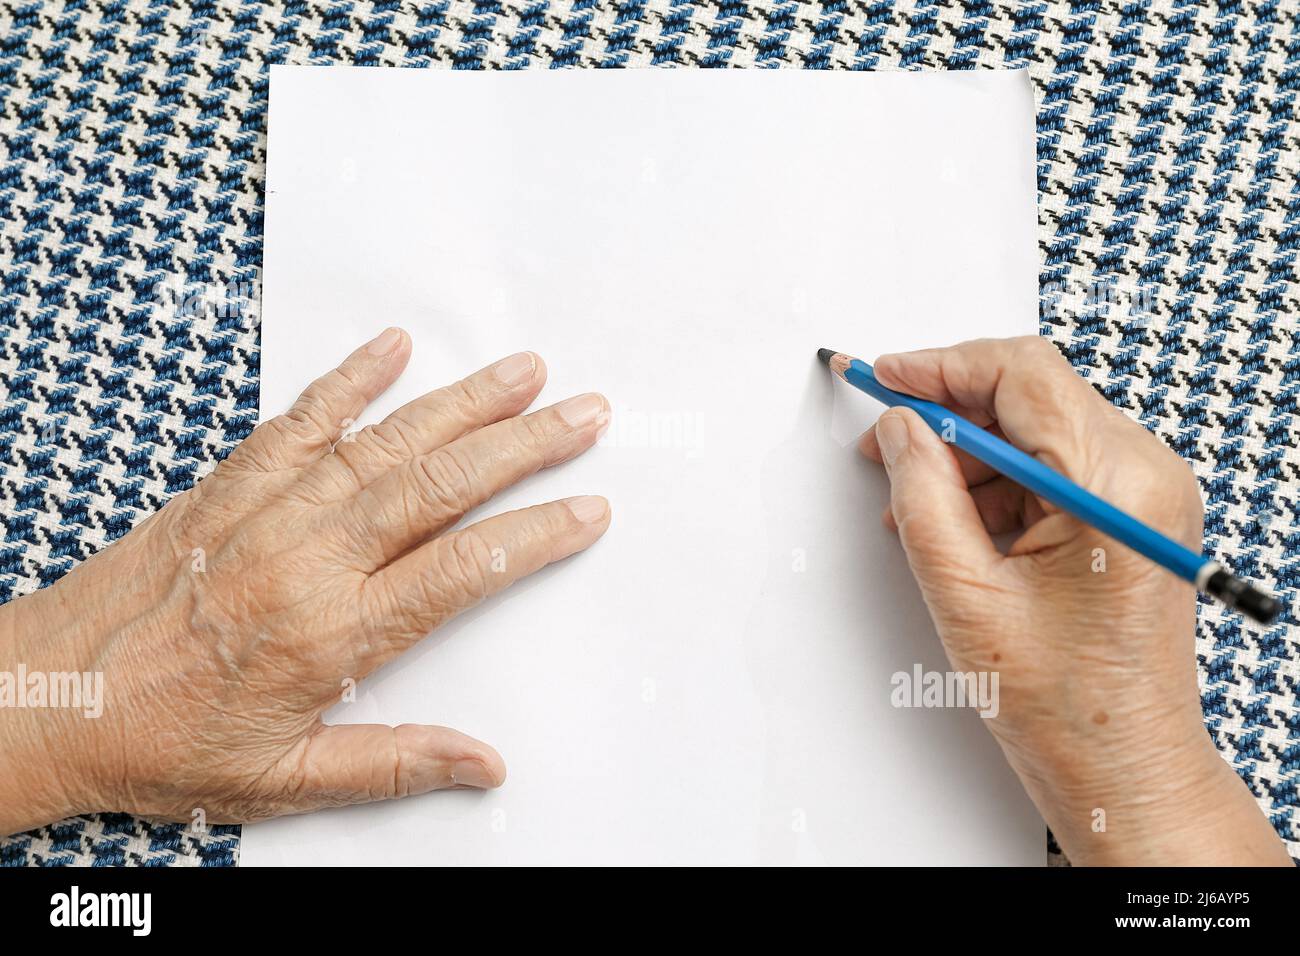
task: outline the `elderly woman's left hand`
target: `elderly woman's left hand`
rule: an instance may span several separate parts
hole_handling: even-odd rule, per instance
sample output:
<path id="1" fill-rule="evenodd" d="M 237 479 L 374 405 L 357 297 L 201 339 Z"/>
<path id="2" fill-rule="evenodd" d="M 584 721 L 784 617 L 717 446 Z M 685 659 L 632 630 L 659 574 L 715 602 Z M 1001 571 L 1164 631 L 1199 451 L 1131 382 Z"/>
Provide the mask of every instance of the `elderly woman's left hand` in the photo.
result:
<path id="1" fill-rule="evenodd" d="M 289 412 L 260 426 L 211 474 L 136 529 L 50 587 L 0 608 L 0 670 L 38 675 L 73 672 L 102 674 L 102 714 L 86 716 L 93 707 L 0 707 L 0 833 L 19 831 L 81 812 L 112 810 L 180 820 L 243 821 L 334 805 L 397 797 L 450 786 L 497 787 L 506 771 L 493 748 L 453 730 L 431 726 L 323 725 L 321 715 L 343 691 L 459 612 L 530 572 L 588 547 L 607 530 L 610 510 L 602 497 L 582 497 L 542 504 L 450 531 L 467 512 L 535 470 L 571 459 L 593 445 L 610 415 L 604 398 L 590 393 L 523 416 L 545 381 L 544 363 L 532 353 L 520 353 L 395 411 L 382 423 L 345 437 L 347 426 L 399 375 L 411 353 L 406 334 L 391 328 L 308 388 Z"/>

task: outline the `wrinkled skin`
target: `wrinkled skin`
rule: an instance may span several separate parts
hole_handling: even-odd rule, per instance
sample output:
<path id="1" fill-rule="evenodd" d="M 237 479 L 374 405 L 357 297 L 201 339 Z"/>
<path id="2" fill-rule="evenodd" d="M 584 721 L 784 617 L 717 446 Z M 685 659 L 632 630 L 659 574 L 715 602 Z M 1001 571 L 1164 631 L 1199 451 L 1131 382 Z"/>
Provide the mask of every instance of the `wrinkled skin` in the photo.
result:
<path id="1" fill-rule="evenodd" d="M 346 426 L 402 372 L 411 352 L 406 334 L 391 329 L 310 387 L 289 412 L 260 426 L 214 472 L 134 530 L 50 587 L 0 608 L 6 667 L 23 661 L 30 671 L 103 671 L 105 703 L 96 720 L 69 709 L 0 710 L 5 746 L 0 762 L 0 831 L 12 832 L 80 812 L 114 810 L 187 821 L 201 809 L 207 822 L 243 821 L 454 786 L 497 787 L 506 775 L 501 757 L 488 745 L 441 726 L 324 726 L 320 715 L 358 681 L 466 607 L 545 565 L 590 546 L 609 526 L 609 505 L 598 496 L 543 504 L 449 531 L 466 512 L 526 475 L 578 455 L 594 443 L 609 416 L 606 400 L 595 394 L 522 416 L 546 380 L 544 364 L 525 352 L 399 409 L 382 423 L 345 437 Z"/>
<path id="2" fill-rule="evenodd" d="M 1190 585 L 948 445 L 910 409 L 888 411 L 860 440 L 863 453 L 887 466 L 892 488 L 884 524 L 898 533 L 954 670 L 999 672 L 1000 714 L 986 722 L 1073 863 L 1141 864 L 1290 863 L 1289 855 L 1245 787 L 1216 751 L 1202 724 L 1195 657 L 1195 594 Z M 1098 495 L 1197 551 L 1201 550 L 1203 506 L 1193 472 L 1174 452 L 1095 393 L 1046 339 L 972 341 L 955 347 L 883 356 L 873 366 L 883 385 L 937 402 L 992 430 Z M 1017 534 L 1004 556 L 990 535 Z"/>
<path id="3" fill-rule="evenodd" d="M 505 780 L 503 760 L 490 746 L 445 727 L 324 726 L 320 716 L 347 688 L 460 611 L 523 576 L 591 545 L 609 526 L 609 505 L 597 496 L 540 505 L 453 530 L 462 516 L 523 476 L 578 456 L 593 444 L 610 416 L 605 399 L 589 394 L 525 416 L 546 375 L 541 359 L 524 352 L 409 404 L 378 425 L 345 437 L 346 427 L 400 373 L 411 353 L 407 336 L 391 329 L 311 386 L 289 412 L 260 426 L 212 475 L 51 587 L 0 608 L 4 666 L 51 671 L 103 671 L 105 706 L 97 720 L 59 709 L 0 710 L 0 832 L 14 832 L 81 812 L 115 810 L 179 820 L 241 821 L 457 786 L 493 787 Z M 1218 755 L 1201 725 L 1193 647 L 1195 606 L 1191 587 L 954 451 L 910 411 L 892 410 L 863 437 L 861 450 L 887 467 L 893 493 L 885 524 L 898 532 L 954 669 L 999 672 L 1001 700 L 990 730 L 1075 863 L 1290 863 L 1287 853 L 1242 783 Z M 875 370 L 884 384 L 947 404 L 1191 547 L 1200 547 L 1202 508 L 1195 477 L 1178 457 L 1090 390 L 1049 343 L 1030 339 L 982 342 L 878 359 Z M 1005 556 L 989 536 L 1020 533 Z"/>

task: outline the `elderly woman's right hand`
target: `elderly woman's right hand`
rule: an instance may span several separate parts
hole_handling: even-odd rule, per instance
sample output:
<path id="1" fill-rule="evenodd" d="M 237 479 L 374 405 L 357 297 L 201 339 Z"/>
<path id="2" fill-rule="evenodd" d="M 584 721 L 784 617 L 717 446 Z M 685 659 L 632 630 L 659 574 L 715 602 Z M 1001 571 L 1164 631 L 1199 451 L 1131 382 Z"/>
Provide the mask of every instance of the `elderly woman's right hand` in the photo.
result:
<path id="1" fill-rule="evenodd" d="M 0 710 L 0 834 L 22 830 L 82 812 L 109 810 L 187 821 L 200 809 L 208 822 L 244 821 L 327 806 L 397 797 L 450 786 L 494 787 L 506 772 L 493 748 L 453 730 L 431 726 L 325 726 L 320 715 L 358 681 L 459 612 L 513 581 L 591 545 L 609 527 L 609 508 L 603 497 L 571 498 L 504 514 L 452 531 L 464 514 L 523 477 L 588 450 L 609 420 L 608 403 L 591 393 L 524 416 L 546 379 L 542 361 L 522 352 L 401 408 L 379 424 L 345 437 L 347 427 L 401 372 L 411 353 L 406 334 L 391 328 L 308 388 L 289 412 L 260 426 L 211 474 L 118 542 L 88 560 L 53 586 L 0 607 L 0 650 L 10 671 L 103 673 L 102 715 L 49 707 Z"/>
<path id="2" fill-rule="evenodd" d="M 1076 863 L 1161 864 L 1291 863 L 1283 844 L 1231 768 L 1220 758 L 1202 724 L 1195 658 L 1195 593 L 1191 585 L 949 446 L 911 410 L 893 409 L 863 437 L 862 451 L 887 466 L 893 493 L 885 524 L 897 531 L 948 656 L 957 671 L 998 672 L 1000 708 L 987 724 L 1070 857 Z M 1202 506 L 1195 475 L 1177 455 L 1095 392 L 1047 340 L 1036 338 L 970 341 L 953 347 L 882 356 L 874 368 L 884 385 L 943 405 L 992 429 L 1077 482 L 1197 551 L 1202 547 Z M 1005 555 L 995 547 L 991 534 L 1017 534 Z"/>

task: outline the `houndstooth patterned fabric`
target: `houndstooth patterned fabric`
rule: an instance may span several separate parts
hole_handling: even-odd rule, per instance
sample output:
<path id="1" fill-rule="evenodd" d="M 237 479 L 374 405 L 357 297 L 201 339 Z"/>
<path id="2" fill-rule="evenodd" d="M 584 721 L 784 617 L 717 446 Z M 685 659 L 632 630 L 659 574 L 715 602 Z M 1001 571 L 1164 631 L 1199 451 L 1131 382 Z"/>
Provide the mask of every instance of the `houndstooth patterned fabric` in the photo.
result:
<path id="1" fill-rule="evenodd" d="M 1207 501 L 1207 547 L 1294 603 L 1300 581 L 1300 469 L 1294 453 L 1300 366 L 1295 267 L 1300 221 L 1294 114 L 1300 79 L 1300 21 L 1295 7 L 1277 2 L 888 2 L 674 2 L 670 0 L 482 2 L 99 0 L 0 3 L 0 377 L 0 490 L 6 535 L 0 549 L 0 602 L 51 583 L 204 475 L 253 428 L 257 406 L 258 338 L 255 306 L 260 264 L 268 67 L 275 62 L 462 69 L 650 66 L 841 69 L 1029 68 L 1037 91 L 1043 329 L 1106 396 L 1163 438 L 1197 469 Z M 1206 728 L 1299 857 L 1300 680 L 1294 617 L 1261 631 L 1215 605 L 1202 602 L 1197 645 Z M 238 856 L 238 827 L 214 827 L 202 834 L 115 814 L 79 818 L 0 841 L 0 864 L 232 865 Z M 242 309 L 154 309 L 158 284 L 253 289 Z"/>

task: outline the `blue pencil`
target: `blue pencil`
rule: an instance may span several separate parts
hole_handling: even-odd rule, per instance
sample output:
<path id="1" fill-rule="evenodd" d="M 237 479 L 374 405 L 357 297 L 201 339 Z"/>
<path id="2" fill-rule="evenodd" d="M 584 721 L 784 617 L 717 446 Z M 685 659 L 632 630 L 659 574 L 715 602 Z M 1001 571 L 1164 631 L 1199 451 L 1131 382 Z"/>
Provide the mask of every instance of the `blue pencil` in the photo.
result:
<path id="1" fill-rule="evenodd" d="M 1272 622 L 1282 610 L 1280 601 L 1230 573 L 1217 562 L 1187 548 L 1103 500 L 1036 459 L 941 405 L 892 390 L 879 383 L 870 364 L 842 353 L 822 348 L 817 356 L 847 382 L 886 405 L 910 407 L 944 439 L 1030 491 L 1155 562 L 1234 609 L 1265 625 Z"/>

